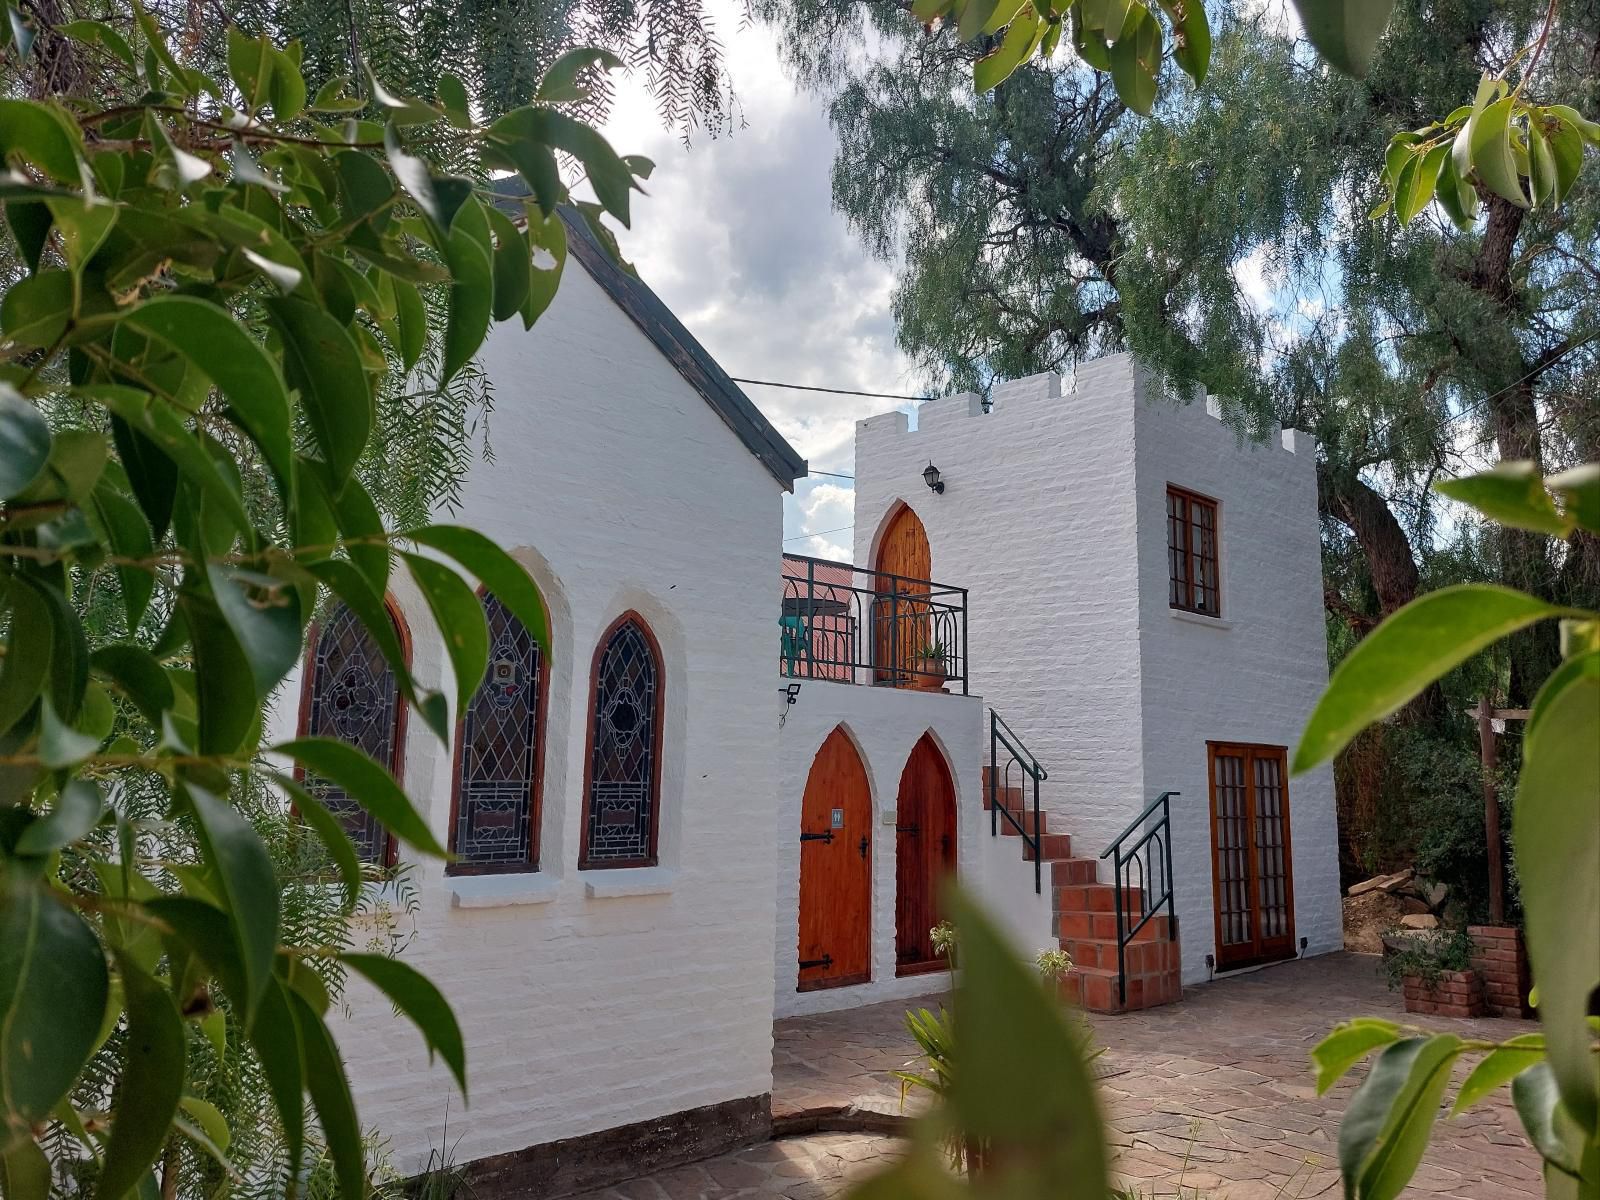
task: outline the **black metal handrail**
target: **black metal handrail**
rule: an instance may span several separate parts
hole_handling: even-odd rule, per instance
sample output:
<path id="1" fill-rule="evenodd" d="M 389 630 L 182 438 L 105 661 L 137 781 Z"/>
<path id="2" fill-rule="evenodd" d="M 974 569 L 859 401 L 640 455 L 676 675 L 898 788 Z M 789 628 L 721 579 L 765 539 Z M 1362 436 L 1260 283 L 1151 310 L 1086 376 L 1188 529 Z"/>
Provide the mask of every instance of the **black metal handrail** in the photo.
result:
<path id="1" fill-rule="evenodd" d="M 1100 860 L 1113 855 L 1114 900 L 1117 925 L 1119 1002 L 1126 1003 L 1126 946 L 1164 905 L 1167 909 L 1169 940 L 1177 941 L 1178 931 L 1172 882 L 1172 855 L 1170 825 L 1170 799 L 1182 793 L 1170 790 L 1156 797 L 1101 854 Z M 1124 899 L 1125 889 L 1132 886 L 1134 867 L 1138 870 L 1140 905 L 1139 920 L 1130 924 L 1128 907 Z M 1142 828 L 1144 833 L 1128 847 L 1123 844 Z M 1152 884 L 1159 877 L 1162 894 L 1155 896 Z M 1149 823 L 1159 808 L 1159 819 Z"/>
<path id="2" fill-rule="evenodd" d="M 960 682 L 962 695 L 968 694 L 967 589 L 809 556 L 784 554 L 782 564 L 780 674 L 791 677 L 940 691 L 947 683 Z"/>
<path id="3" fill-rule="evenodd" d="M 1001 816 L 1021 837 L 1025 845 L 1031 849 L 1035 868 L 1036 893 L 1042 894 L 1042 825 L 1040 815 L 1039 784 L 1048 778 L 1047 772 L 998 713 L 990 709 L 990 757 L 988 783 L 991 817 L 991 836 L 998 835 Z M 1020 776 L 1031 782 L 1032 833 L 1002 802 L 1002 791 L 1010 791 L 1013 767 L 1019 770 L 1019 791 L 1028 785 L 1020 784 Z M 1003 780 L 999 764 L 1001 748 L 1007 752 Z"/>

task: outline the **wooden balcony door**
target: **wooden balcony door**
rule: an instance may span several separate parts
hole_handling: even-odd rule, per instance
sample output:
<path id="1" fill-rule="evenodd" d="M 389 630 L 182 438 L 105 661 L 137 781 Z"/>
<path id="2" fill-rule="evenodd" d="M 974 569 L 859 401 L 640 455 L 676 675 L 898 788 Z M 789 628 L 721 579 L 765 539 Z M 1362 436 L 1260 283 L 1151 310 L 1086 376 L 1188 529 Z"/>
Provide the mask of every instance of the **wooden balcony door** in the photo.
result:
<path id="1" fill-rule="evenodd" d="M 861 983 L 870 980 L 871 854 L 872 813 L 868 778 L 853 742 L 841 727 L 833 730 L 813 759 L 802 802 L 799 893 L 798 990 L 803 991 Z"/>
<path id="2" fill-rule="evenodd" d="M 945 960 L 934 952 L 930 930 L 941 921 L 939 894 L 947 878 L 955 873 L 957 833 L 954 785 L 943 754 L 930 734 L 924 734 L 914 747 L 901 776 L 896 811 L 896 971 L 900 976 L 945 968 Z"/>
<path id="3" fill-rule="evenodd" d="M 887 526 L 879 543 L 874 565 L 876 598 L 873 607 L 875 679 L 880 682 L 907 682 L 915 672 L 935 669 L 917 658 L 919 650 L 931 643 L 930 612 L 926 599 L 931 575 L 931 554 L 925 527 L 911 507 L 902 504 Z"/>
<path id="4" fill-rule="evenodd" d="M 1296 953 L 1295 938 L 1286 749 L 1282 747 L 1209 742 L 1210 786 L 1217 968 L 1221 970 L 1291 957 Z"/>

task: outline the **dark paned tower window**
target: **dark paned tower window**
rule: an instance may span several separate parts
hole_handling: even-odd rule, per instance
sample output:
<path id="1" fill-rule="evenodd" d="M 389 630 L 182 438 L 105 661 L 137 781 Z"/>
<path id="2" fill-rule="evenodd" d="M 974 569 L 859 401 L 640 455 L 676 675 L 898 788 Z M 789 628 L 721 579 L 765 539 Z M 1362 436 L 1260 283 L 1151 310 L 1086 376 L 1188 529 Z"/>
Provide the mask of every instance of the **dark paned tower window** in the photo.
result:
<path id="1" fill-rule="evenodd" d="M 1213 616 L 1220 616 L 1220 597 L 1218 567 L 1218 505 L 1215 501 L 1169 484 L 1167 491 L 1167 538 L 1169 562 L 1169 603 L 1172 608 Z"/>

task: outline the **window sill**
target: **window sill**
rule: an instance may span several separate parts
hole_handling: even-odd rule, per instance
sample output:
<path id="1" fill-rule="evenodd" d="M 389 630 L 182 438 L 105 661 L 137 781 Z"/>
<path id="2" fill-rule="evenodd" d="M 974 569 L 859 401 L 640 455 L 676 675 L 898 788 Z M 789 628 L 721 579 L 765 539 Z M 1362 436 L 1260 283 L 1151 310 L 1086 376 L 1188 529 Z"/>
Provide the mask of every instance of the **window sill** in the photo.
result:
<path id="1" fill-rule="evenodd" d="M 586 895 L 592 899 L 668 894 L 675 889 L 677 873 L 673 868 L 658 867 L 619 869 L 585 872 Z"/>
<path id="2" fill-rule="evenodd" d="M 447 882 L 453 908 L 488 908 L 549 903 L 558 896 L 560 879 L 538 872 L 520 873 L 513 874 L 448 877 Z"/>
<path id="3" fill-rule="evenodd" d="M 1215 617 L 1178 608 L 1169 608 L 1169 613 L 1173 619 L 1187 623 L 1220 630 L 1228 630 L 1233 627 L 1232 622 L 1224 618 Z"/>

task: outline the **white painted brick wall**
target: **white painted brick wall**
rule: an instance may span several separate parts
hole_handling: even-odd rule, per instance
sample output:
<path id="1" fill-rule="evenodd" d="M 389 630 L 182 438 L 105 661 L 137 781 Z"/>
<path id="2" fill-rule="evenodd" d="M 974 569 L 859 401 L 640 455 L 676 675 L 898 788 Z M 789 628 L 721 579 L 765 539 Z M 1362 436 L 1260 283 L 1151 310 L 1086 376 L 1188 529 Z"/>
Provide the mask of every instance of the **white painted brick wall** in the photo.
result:
<path id="1" fill-rule="evenodd" d="M 855 560 L 870 565 L 877 537 L 897 503 L 913 507 L 928 530 L 934 579 L 969 589 L 972 686 L 1004 715 L 1051 773 L 1041 795 L 1080 855 L 1096 856 L 1149 799 L 1164 789 L 1185 793 L 1174 809 L 1176 882 L 1187 980 L 1201 979 L 1214 936 L 1205 744 L 1209 738 L 1293 746 L 1326 677 L 1313 445 L 1303 434 L 1262 446 L 1244 445 L 1201 404 L 1180 408 L 1149 400 L 1130 360 L 1119 354 L 1082 365 L 1071 392 L 1052 374 L 996 385 L 993 412 L 985 416 L 973 396 L 948 397 L 922 405 L 915 432 L 900 412 L 857 423 Z M 1172 481 L 1222 501 L 1223 605 L 1229 628 L 1206 628 L 1170 615 L 1167 594 L 1165 486 Z M 1297 929 L 1313 953 L 1337 948 L 1340 939 L 1335 819 L 1331 774 L 1326 770 L 1290 781 Z M 948 483 L 944 495 L 929 494 L 919 475 L 931 459 Z"/>
<path id="2" fill-rule="evenodd" d="M 530 334 L 505 324 L 493 331 L 482 355 L 497 392 L 492 431 L 496 462 L 475 464 L 456 520 L 491 535 L 529 567 L 553 612 L 554 650 L 545 765 L 541 871 L 535 876 L 449 880 L 432 860 L 419 863 L 417 937 L 404 957 L 443 987 L 466 1034 L 472 1105 L 450 1100 L 450 1137 L 460 1162 L 770 1090 L 777 744 L 772 672 L 778 645 L 775 592 L 781 525 L 778 484 L 572 259 L 556 303 Z M 666 658 L 661 869 L 641 877 L 663 882 L 659 895 L 590 898 L 587 883 L 642 873 L 577 871 L 590 663 L 599 633 L 628 607 L 649 619 Z M 412 1171 L 439 1145 L 450 1083 L 442 1066 L 429 1067 L 420 1037 L 382 1001 L 352 985 L 351 1019 L 335 1029 L 353 1076 L 362 1121 L 392 1138 L 398 1168 Z M 413 718 L 404 762 L 407 788 L 443 841 L 450 808 L 451 753 Z M 453 689 L 437 633 L 408 579 L 394 589 L 416 637 L 415 670 L 424 685 Z M 453 891 L 478 904 L 510 890 L 537 902 L 477 908 L 453 907 Z M 278 705 L 279 732 L 291 729 L 297 704 Z"/>

